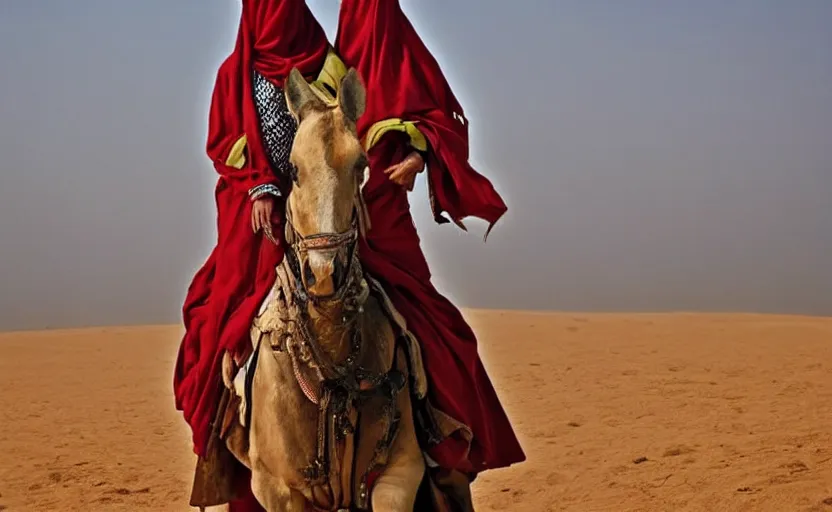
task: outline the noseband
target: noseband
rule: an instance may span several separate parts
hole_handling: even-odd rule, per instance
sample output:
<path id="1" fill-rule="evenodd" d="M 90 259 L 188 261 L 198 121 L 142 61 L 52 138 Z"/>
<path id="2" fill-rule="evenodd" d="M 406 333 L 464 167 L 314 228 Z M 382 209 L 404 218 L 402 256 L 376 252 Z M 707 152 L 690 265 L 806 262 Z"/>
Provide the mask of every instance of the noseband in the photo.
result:
<path id="1" fill-rule="evenodd" d="M 316 251 L 351 248 L 357 240 L 358 230 L 354 221 L 352 227 L 347 231 L 339 233 L 318 233 L 304 237 L 297 232 L 291 222 L 287 222 L 294 234 L 295 241 L 292 245 L 293 249 L 300 253 L 306 253 Z"/>
<path id="2" fill-rule="evenodd" d="M 330 302 L 343 300 L 348 291 L 352 286 L 356 271 L 359 267 L 357 259 L 356 243 L 359 236 L 363 234 L 360 218 L 362 214 L 354 210 L 352 224 L 348 230 L 341 232 L 322 232 L 304 236 L 299 233 L 293 223 L 290 204 L 291 196 L 286 199 L 285 209 L 286 213 L 286 220 L 285 239 L 291 250 L 286 252 L 286 256 L 290 258 L 290 267 L 295 275 L 298 286 L 297 291 L 303 295 L 303 299 L 313 302 Z M 332 296 L 317 298 L 307 290 L 303 274 L 303 262 L 311 252 L 338 250 L 337 258 L 342 258 L 346 263 L 342 282 L 335 282 L 335 292 Z"/>

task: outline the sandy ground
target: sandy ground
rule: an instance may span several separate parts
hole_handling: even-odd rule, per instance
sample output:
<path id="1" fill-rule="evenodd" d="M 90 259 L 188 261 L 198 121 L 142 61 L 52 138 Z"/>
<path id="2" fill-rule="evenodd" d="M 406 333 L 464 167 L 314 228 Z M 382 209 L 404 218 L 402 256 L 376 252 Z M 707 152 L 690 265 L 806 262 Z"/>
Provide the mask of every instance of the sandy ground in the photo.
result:
<path id="1" fill-rule="evenodd" d="M 523 465 L 482 475 L 474 487 L 479 511 L 806 511 L 832 511 L 832 319 L 737 315 L 568 315 L 484 312 L 467 314 L 481 338 L 483 356 L 530 458 Z M 3 427 L 0 444 L 0 511 L 185 511 L 193 462 L 187 429 L 172 405 L 171 375 L 181 330 L 175 327 L 149 327 L 0 334 L 0 415 Z"/>

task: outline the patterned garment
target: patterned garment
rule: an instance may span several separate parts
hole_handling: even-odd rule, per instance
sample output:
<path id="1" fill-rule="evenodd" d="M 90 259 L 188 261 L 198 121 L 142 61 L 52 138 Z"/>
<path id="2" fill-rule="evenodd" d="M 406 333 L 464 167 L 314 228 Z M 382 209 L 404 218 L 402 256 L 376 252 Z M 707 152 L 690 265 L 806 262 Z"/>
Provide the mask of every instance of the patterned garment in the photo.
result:
<path id="1" fill-rule="evenodd" d="M 290 175 L 291 166 L 289 158 L 293 141 L 297 128 L 297 124 L 289 111 L 283 91 L 256 71 L 253 71 L 253 89 L 255 104 L 259 119 L 263 143 L 268 155 L 276 176 L 283 177 Z"/>

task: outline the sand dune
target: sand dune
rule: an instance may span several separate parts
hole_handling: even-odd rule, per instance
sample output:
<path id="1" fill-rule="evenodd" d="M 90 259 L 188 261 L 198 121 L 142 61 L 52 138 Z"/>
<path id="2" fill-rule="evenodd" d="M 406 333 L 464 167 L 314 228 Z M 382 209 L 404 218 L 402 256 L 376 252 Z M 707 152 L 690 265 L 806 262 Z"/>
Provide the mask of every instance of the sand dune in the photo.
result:
<path id="1" fill-rule="evenodd" d="M 479 511 L 815 511 L 832 510 L 832 319 L 739 315 L 597 315 L 514 313 L 477 311 L 467 314 L 481 338 L 483 355 L 529 455 L 528 463 L 482 475 L 475 487 Z M 0 440 L 0 511 L 186 511 L 192 458 L 187 429 L 172 405 L 171 375 L 181 329 L 175 327 L 142 327 L 0 334 L 0 416 L 4 428 Z"/>

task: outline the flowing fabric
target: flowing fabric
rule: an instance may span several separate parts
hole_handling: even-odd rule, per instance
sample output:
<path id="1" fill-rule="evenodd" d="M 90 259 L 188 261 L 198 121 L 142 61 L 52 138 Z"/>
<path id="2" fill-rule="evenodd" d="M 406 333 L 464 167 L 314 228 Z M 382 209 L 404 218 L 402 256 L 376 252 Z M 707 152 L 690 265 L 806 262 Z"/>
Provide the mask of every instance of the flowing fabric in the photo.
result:
<path id="1" fill-rule="evenodd" d="M 433 211 L 438 222 L 445 223 L 444 212 L 458 225 L 468 215 L 486 220 L 492 226 L 508 209 L 488 179 L 476 172 L 469 163 L 469 141 L 467 121 L 462 107 L 453 93 L 436 60 L 424 44 L 403 12 L 398 0 L 342 0 L 335 50 L 348 67 L 356 67 L 368 87 L 367 108 L 359 123 L 359 133 L 364 134 L 375 123 L 386 118 L 400 118 L 415 122 L 430 144 L 427 162 Z"/>
<path id="2" fill-rule="evenodd" d="M 430 449 L 430 454 L 442 467 L 474 474 L 487 469 L 502 467 L 525 460 L 525 456 L 478 355 L 476 337 L 457 309 L 430 284 L 430 272 L 421 249 L 405 190 L 388 179 L 381 171 L 399 162 L 412 150 L 408 145 L 409 138 L 402 133 L 389 132 L 369 152 L 371 176 L 363 191 L 372 222 L 367 239 L 360 247 L 361 260 L 367 271 L 381 282 L 410 329 L 420 341 L 429 381 L 429 399 L 434 407 L 470 428 L 473 440 L 460 431 Z M 448 222 L 441 216 L 444 211 L 460 226 L 463 218 L 473 216 L 486 220 L 492 226 L 506 211 L 505 204 L 488 179 L 477 173 L 468 162 L 468 127 L 462 109 L 434 58 L 418 36 L 396 0 L 342 0 L 335 50 L 348 67 L 356 67 L 367 87 L 367 109 L 358 126 L 359 134 L 363 137 L 374 123 L 393 117 L 415 122 L 428 141 L 427 161 L 433 211 L 438 222 Z"/>
<path id="3" fill-rule="evenodd" d="M 261 140 L 259 123 L 252 93 L 252 70 L 256 70 L 279 86 L 294 66 L 309 77 L 317 75 L 330 47 L 324 32 L 303 0 L 243 0 L 241 21 L 235 48 L 219 69 L 211 103 L 207 152 L 220 176 L 215 192 L 218 216 L 218 238 L 216 246 L 190 285 L 183 309 L 185 331 L 175 368 L 174 390 L 177 409 L 182 411 L 193 432 L 194 452 L 204 456 L 222 387 L 220 370 L 222 354 L 226 350 L 243 357 L 250 348 L 249 331 L 253 317 L 275 280 L 275 268 L 283 256 L 283 249 L 252 231 L 249 189 L 262 184 L 283 185 L 272 170 Z M 227 165 L 230 152 L 245 135 L 244 165 Z M 276 205 L 274 233 L 282 235 L 282 205 Z"/>

